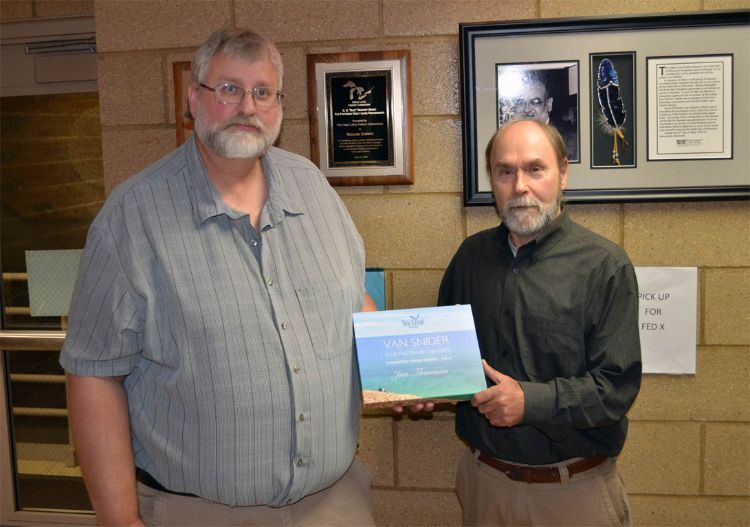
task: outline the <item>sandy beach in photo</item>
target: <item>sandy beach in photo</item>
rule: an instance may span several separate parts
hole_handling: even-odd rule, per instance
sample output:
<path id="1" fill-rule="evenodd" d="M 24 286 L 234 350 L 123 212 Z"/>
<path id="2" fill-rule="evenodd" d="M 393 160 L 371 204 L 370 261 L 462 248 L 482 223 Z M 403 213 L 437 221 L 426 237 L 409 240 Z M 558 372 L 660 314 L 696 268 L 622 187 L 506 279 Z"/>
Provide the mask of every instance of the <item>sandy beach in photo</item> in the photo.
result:
<path id="1" fill-rule="evenodd" d="M 390 392 L 364 389 L 362 391 L 364 408 L 389 408 L 396 404 L 412 404 L 424 399 L 425 398 L 415 395 Z"/>

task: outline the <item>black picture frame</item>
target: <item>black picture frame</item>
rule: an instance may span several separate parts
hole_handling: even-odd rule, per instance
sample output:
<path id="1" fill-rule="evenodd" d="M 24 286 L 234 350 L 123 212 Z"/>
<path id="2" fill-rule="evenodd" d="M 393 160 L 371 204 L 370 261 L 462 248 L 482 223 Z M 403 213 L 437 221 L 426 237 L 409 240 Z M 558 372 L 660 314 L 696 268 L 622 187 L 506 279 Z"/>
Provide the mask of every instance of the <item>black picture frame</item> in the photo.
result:
<path id="1" fill-rule="evenodd" d="M 748 69 L 750 62 L 750 10 L 699 13 L 593 18 L 557 19 L 483 23 L 463 23 L 459 25 L 462 99 L 464 206 L 488 206 L 494 203 L 486 172 L 484 155 L 487 143 L 496 130 L 498 116 L 497 65 L 520 64 L 527 65 L 579 61 L 581 82 L 577 121 L 580 146 L 580 163 L 571 163 L 565 197 L 566 202 L 594 203 L 691 200 L 750 199 L 750 152 L 741 145 L 750 144 L 750 111 L 746 94 L 750 92 Z M 732 159 L 647 161 L 646 148 L 649 105 L 645 57 L 664 56 L 707 55 L 733 55 L 731 141 L 734 146 Z M 592 92 L 588 86 L 592 78 L 591 57 L 609 53 L 632 53 L 634 92 L 632 96 L 633 112 L 632 147 L 635 153 L 632 167 L 592 166 Z"/>

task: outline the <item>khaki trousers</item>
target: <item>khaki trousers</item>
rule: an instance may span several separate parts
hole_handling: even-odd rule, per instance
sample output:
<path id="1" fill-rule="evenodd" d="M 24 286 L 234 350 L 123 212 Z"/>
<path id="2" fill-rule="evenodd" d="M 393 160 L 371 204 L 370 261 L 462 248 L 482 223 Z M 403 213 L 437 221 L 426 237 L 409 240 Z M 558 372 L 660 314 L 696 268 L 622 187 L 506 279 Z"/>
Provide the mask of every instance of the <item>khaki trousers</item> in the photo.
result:
<path id="1" fill-rule="evenodd" d="M 183 496 L 157 491 L 138 482 L 139 505 L 141 518 L 148 527 L 174 526 L 215 526 L 269 526 L 298 527 L 331 526 L 352 527 L 356 526 L 373 527 L 370 490 L 371 478 L 366 470 L 356 459 L 345 474 L 332 486 L 290 505 L 276 508 L 266 506 L 232 507 L 195 497 Z"/>
<path id="2" fill-rule="evenodd" d="M 502 472 L 476 459 L 480 452 L 472 453 L 468 448 L 460 461 L 456 479 L 456 491 L 463 510 L 463 525 L 468 526 L 608 526 L 626 527 L 630 525 L 629 505 L 622 481 L 617 471 L 614 458 L 608 459 L 599 466 L 567 478 L 567 469 L 561 469 L 563 483 L 527 483 L 512 480 Z M 565 462 L 554 466 L 563 467 Z"/>

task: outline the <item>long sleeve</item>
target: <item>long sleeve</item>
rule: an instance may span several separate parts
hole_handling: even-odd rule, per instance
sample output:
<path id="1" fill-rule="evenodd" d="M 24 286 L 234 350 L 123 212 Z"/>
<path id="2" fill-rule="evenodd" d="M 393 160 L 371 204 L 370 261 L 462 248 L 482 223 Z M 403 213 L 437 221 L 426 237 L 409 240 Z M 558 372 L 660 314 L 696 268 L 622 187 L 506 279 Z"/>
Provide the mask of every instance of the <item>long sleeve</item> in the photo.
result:
<path id="1" fill-rule="evenodd" d="M 608 426 L 620 421 L 633 402 L 639 390 L 641 375 L 640 343 L 638 329 L 638 289 L 634 271 L 631 265 L 623 265 L 590 297 L 598 301 L 589 307 L 592 324 L 585 338 L 586 373 L 582 376 L 571 378 L 558 377 L 546 382 L 520 382 L 525 394 L 526 408 L 523 423 L 539 427 L 553 437 L 560 438 L 572 429 L 581 430 Z"/>

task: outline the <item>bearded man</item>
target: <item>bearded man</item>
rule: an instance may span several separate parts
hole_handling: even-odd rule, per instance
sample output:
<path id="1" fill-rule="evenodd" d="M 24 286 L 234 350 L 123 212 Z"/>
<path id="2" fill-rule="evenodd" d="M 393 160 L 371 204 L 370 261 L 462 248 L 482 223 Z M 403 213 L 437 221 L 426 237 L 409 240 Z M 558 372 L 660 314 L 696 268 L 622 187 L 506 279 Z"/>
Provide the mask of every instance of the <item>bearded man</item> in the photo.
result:
<path id="1" fill-rule="evenodd" d="M 477 233 L 464 241 L 446 271 L 439 292 L 439 305 L 471 304 L 489 387 L 456 408 L 456 431 L 469 446 L 458 468 L 456 486 L 465 525 L 629 525 L 629 507 L 615 461 L 623 446 L 627 431 L 626 413 L 640 389 L 641 365 L 638 326 L 638 290 L 633 266 L 622 248 L 573 222 L 560 204 L 567 183 L 568 165 L 564 140 L 552 126 L 536 120 L 517 120 L 505 125 L 491 139 L 486 150 L 487 166 L 501 226 Z"/>
<path id="2" fill-rule="evenodd" d="M 358 434 L 360 389 L 352 339 L 352 312 L 373 307 L 364 290 L 364 244 L 343 204 L 312 162 L 274 147 L 282 123 L 282 58 L 273 43 L 253 32 L 229 28 L 215 32 L 195 53 L 188 93 L 195 134 L 187 142 L 114 190 L 89 229 L 60 363 L 67 371 L 69 412 L 83 476 L 99 522 L 108 525 L 372 525 L 369 475 L 354 459 Z"/>

